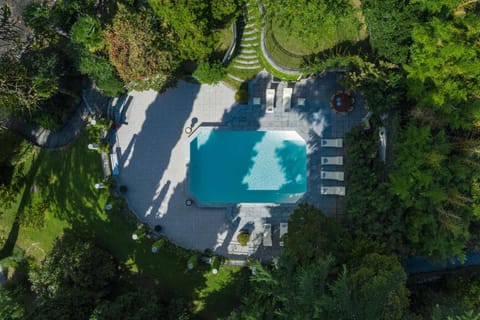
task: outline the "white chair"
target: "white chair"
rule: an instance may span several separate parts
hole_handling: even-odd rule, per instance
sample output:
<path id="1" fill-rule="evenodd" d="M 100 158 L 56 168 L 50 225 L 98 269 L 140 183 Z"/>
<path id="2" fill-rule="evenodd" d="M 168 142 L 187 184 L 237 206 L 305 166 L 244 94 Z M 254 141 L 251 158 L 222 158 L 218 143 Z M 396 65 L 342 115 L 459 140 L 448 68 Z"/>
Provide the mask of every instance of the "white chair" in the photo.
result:
<path id="1" fill-rule="evenodd" d="M 266 92 L 266 113 L 274 113 L 274 107 L 275 93 L 275 89 L 267 89 Z"/>
<path id="2" fill-rule="evenodd" d="M 283 95 L 282 100 L 284 111 L 290 111 L 291 107 L 291 99 L 293 91 L 293 89 L 288 87 L 283 89 Z"/>
<path id="3" fill-rule="evenodd" d="M 324 157 L 321 157 L 321 161 L 322 165 L 343 165 L 343 156 L 328 156 Z"/>
<path id="4" fill-rule="evenodd" d="M 321 186 L 321 194 L 324 195 L 332 195 L 345 196 L 345 187 L 339 186 Z"/>
<path id="5" fill-rule="evenodd" d="M 288 223 L 280 223 L 280 240 L 279 245 L 283 247 L 284 246 L 284 242 L 283 242 L 282 238 L 287 232 L 288 234 Z"/>
<path id="6" fill-rule="evenodd" d="M 264 224 L 263 227 L 263 246 L 270 247 L 272 246 L 271 227 L 272 228 L 271 224 Z"/>
<path id="7" fill-rule="evenodd" d="M 342 171 L 323 171 L 322 169 L 321 174 L 321 178 L 327 180 L 331 180 L 344 181 L 344 172 Z"/>
<path id="8" fill-rule="evenodd" d="M 321 147 L 329 147 L 342 148 L 343 146 L 343 139 L 339 138 L 335 138 L 337 139 L 321 139 Z"/>
<path id="9" fill-rule="evenodd" d="M 304 98 L 298 98 L 297 101 L 297 106 L 300 107 L 304 107 L 306 104 L 306 99 Z"/>

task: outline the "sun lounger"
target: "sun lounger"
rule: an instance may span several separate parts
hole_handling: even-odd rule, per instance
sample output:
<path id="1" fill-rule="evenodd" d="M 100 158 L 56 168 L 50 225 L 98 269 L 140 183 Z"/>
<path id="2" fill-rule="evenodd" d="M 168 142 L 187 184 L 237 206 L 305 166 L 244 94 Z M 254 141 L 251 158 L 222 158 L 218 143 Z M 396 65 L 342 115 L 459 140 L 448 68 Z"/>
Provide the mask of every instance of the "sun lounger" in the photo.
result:
<path id="1" fill-rule="evenodd" d="M 342 148 L 343 146 L 343 139 L 339 138 L 335 139 L 321 139 L 321 146 L 324 147 L 329 147 Z"/>
<path id="2" fill-rule="evenodd" d="M 345 187 L 339 186 L 321 186 L 321 194 L 324 195 L 332 195 L 345 196 Z"/>
<path id="3" fill-rule="evenodd" d="M 300 107 L 304 107 L 306 104 L 306 99 L 304 98 L 298 98 L 297 101 L 297 106 Z"/>
<path id="4" fill-rule="evenodd" d="M 284 111 L 290 111 L 291 107 L 291 100 L 293 89 L 288 87 L 283 89 L 283 98 L 282 100 Z"/>
<path id="5" fill-rule="evenodd" d="M 279 244 L 280 246 L 284 246 L 284 242 L 283 242 L 282 238 L 288 231 L 288 223 L 280 223 L 280 240 Z"/>
<path id="6" fill-rule="evenodd" d="M 272 246 L 271 228 L 271 224 L 264 224 L 263 227 L 263 246 L 268 246 L 268 247 Z"/>
<path id="7" fill-rule="evenodd" d="M 274 111 L 275 90 L 276 89 L 267 89 L 266 92 L 266 113 L 273 113 Z"/>
<path id="8" fill-rule="evenodd" d="M 119 170 L 118 159 L 116 154 L 115 152 L 110 154 L 110 159 L 111 163 L 112 173 L 113 175 L 117 175 L 119 174 Z"/>
<path id="9" fill-rule="evenodd" d="M 344 181 L 344 172 L 342 171 L 321 171 L 321 179 L 327 180 L 331 180 Z"/>
<path id="10" fill-rule="evenodd" d="M 332 156 L 328 157 L 321 157 L 321 161 L 322 165 L 343 165 L 343 156 Z"/>

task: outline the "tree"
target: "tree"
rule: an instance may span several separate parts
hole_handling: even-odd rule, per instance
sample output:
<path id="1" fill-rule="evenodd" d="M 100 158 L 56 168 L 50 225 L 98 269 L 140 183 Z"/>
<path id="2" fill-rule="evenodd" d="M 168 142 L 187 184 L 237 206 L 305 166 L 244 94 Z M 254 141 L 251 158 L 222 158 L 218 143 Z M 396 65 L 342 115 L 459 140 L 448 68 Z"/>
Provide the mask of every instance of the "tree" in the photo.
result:
<path id="1" fill-rule="evenodd" d="M 404 66 L 407 76 L 408 92 L 410 96 L 418 101 L 418 105 L 423 108 L 431 108 L 445 115 L 452 127 L 464 127 L 469 125 L 473 115 L 478 116 L 476 112 L 480 105 L 478 98 L 480 94 L 480 50 L 476 44 L 480 35 L 480 31 L 478 18 L 474 16 L 468 16 L 460 20 L 442 20 L 435 18 L 428 22 L 415 25 L 412 32 L 413 43 L 410 49 L 410 62 Z"/>
<path id="2" fill-rule="evenodd" d="M 219 63 L 210 63 L 206 62 L 201 64 L 200 64 L 193 74 L 193 76 L 197 78 L 200 82 L 205 83 L 212 84 L 216 84 L 221 81 L 225 77 L 227 72 L 225 68 Z"/>
<path id="3" fill-rule="evenodd" d="M 102 29 L 99 20 L 89 15 L 83 16 L 78 18 L 78 19 L 72 27 L 71 31 L 72 41 L 84 45 L 88 50 L 92 51 L 96 51 L 102 49 L 105 45 L 105 40 L 103 37 Z"/>
<path id="4" fill-rule="evenodd" d="M 92 311 L 95 305 L 95 298 L 94 294 L 86 291 L 68 288 L 60 294 L 54 297 L 41 297 L 36 300 L 30 313 L 28 319 L 37 320 L 64 319 L 75 320 L 85 320 Z"/>
<path id="5" fill-rule="evenodd" d="M 117 278 L 117 266 L 111 254 L 95 246 L 93 242 L 81 239 L 70 230 L 66 230 L 62 238 L 56 239 L 53 246 L 52 250 L 48 255 L 41 268 L 31 274 L 32 290 L 37 294 L 39 298 L 55 298 L 60 297 L 66 292 L 78 292 L 83 291 L 90 292 L 100 297 L 108 293 L 111 282 Z"/>
<path id="6" fill-rule="evenodd" d="M 429 127 L 417 127 L 411 123 L 403 132 L 395 148 L 395 168 L 389 176 L 390 184 L 390 192 L 399 198 L 405 217 L 406 236 L 415 254 L 424 255 L 434 258 L 449 258 L 455 255 L 462 257 L 466 242 L 470 235 L 469 230 L 470 223 L 475 219 L 472 213 L 472 208 L 467 205 L 471 190 L 471 175 L 468 174 L 469 170 L 456 155 L 451 153 L 451 147 L 444 132 L 433 133 Z"/>
<path id="7" fill-rule="evenodd" d="M 91 320 L 118 320 L 122 319 L 129 320 L 155 319 L 176 320 L 188 320 L 190 317 L 182 301 L 173 299 L 167 303 L 160 301 L 158 296 L 154 290 L 144 289 L 139 289 L 121 295 L 112 301 L 104 301 L 97 306 L 89 318 Z"/>
<path id="8" fill-rule="evenodd" d="M 96 85 L 101 91 L 110 96 L 117 96 L 125 92 L 123 85 L 116 72 L 115 68 L 111 65 L 107 59 L 97 54 L 91 52 L 80 46 L 73 46 L 73 50 L 74 52 L 76 65 L 80 73 L 87 75 L 94 81 Z"/>
<path id="9" fill-rule="evenodd" d="M 372 47 L 378 51 L 379 55 L 394 63 L 402 63 L 406 62 L 409 46 L 411 30 L 414 21 L 414 17 L 407 4 L 407 1 L 389 0 L 368 0 L 362 2 L 362 11 L 364 15 L 368 26 L 369 36 L 369 40 Z"/>
<path id="10" fill-rule="evenodd" d="M 145 9 L 138 12 L 129 11 L 125 6 L 119 4 L 119 9 L 114 18 L 112 25 L 108 27 L 106 33 L 110 62 L 114 65 L 123 81 L 131 88 L 140 90 L 145 89 L 152 89 L 161 90 L 172 80 L 173 74 L 179 64 L 175 58 L 172 50 L 173 46 L 173 37 L 169 30 L 149 12 Z"/>
<path id="11" fill-rule="evenodd" d="M 3 287 L 0 287 L 0 318 L 3 319 L 14 320 L 19 319 L 23 319 L 25 311 L 23 307 L 18 300 L 18 292 L 14 292 L 10 290 Z"/>
<path id="12" fill-rule="evenodd" d="M 285 236 L 285 250 L 293 256 L 303 263 L 308 263 L 323 259 L 329 254 L 336 252 L 337 248 L 337 244 L 341 235 L 341 231 L 339 226 L 333 218 L 327 217 L 317 208 L 311 205 L 305 204 L 300 204 L 290 216 L 289 225 L 289 231 Z"/>
<path id="13" fill-rule="evenodd" d="M 187 60 L 200 61 L 204 60 L 213 52 L 215 45 L 215 40 L 212 35 L 211 30 L 213 19 L 209 19 L 210 16 L 208 3 L 202 0 L 150 0 L 149 2 L 155 12 L 160 18 L 164 22 L 174 31 L 175 42 L 181 58 Z"/>

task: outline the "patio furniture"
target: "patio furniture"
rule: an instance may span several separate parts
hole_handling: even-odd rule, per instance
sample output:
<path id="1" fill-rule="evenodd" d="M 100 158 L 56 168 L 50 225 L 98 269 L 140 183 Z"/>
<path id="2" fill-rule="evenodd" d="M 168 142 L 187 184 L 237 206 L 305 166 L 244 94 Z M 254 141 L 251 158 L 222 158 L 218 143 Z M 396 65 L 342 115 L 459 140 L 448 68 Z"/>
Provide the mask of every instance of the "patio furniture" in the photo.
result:
<path id="1" fill-rule="evenodd" d="M 293 91 L 293 89 L 288 87 L 283 89 L 283 98 L 282 100 L 284 111 L 290 111 L 291 107 L 291 99 Z"/>
<path id="2" fill-rule="evenodd" d="M 329 147 L 342 148 L 343 146 L 343 139 L 339 138 L 335 138 L 337 139 L 321 139 L 321 147 Z"/>
<path id="3" fill-rule="evenodd" d="M 272 246 L 272 242 L 271 231 L 272 227 L 271 224 L 264 224 L 263 227 L 263 246 L 269 247 Z"/>
<path id="4" fill-rule="evenodd" d="M 321 179 L 327 180 L 331 180 L 344 181 L 344 172 L 342 171 L 323 171 L 322 169 L 321 174 Z"/>
<path id="5" fill-rule="evenodd" d="M 353 110 L 353 105 L 354 101 L 351 96 L 347 93 L 342 91 L 337 91 L 331 98 L 330 102 L 330 106 L 333 112 L 337 112 L 343 115 L 345 115 L 349 112 Z"/>
<path id="6" fill-rule="evenodd" d="M 322 165 L 343 165 L 343 156 L 328 156 L 324 157 L 321 157 L 321 161 Z"/>
<path id="7" fill-rule="evenodd" d="M 306 99 L 304 98 L 298 98 L 297 101 L 297 107 L 304 107 L 306 104 Z"/>
<path id="8" fill-rule="evenodd" d="M 266 92 L 266 113 L 273 113 L 274 111 L 275 90 L 276 89 L 267 89 Z"/>
<path id="9" fill-rule="evenodd" d="M 321 194 L 324 195 L 330 195 L 345 196 L 345 187 L 341 186 L 321 186 Z"/>
<path id="10" fill-rule="evenodd" d="M 288 234 L 288 223 L 280 223 L 280 240 L 279 245 L 283 247 L 284 246 L 284 242 L 283 242 L 282 238 L 287 232 Z"/>
<path id="11" fill-rule="evenodd" d="M 119 170 L 118 159 L 116 153 L 111 153 L 110 156 L 110 162 L 112 171 L 112 175 L 117 175 L 119 174 Z"/>

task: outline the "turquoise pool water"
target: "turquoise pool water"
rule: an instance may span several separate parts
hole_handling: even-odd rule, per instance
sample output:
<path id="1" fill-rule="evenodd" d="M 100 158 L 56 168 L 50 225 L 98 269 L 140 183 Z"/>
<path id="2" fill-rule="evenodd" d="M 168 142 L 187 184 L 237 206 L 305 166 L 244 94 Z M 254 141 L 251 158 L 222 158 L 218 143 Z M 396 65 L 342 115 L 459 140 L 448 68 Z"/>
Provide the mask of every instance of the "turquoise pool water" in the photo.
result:
<path id="1" fill-rule="evenodd" d="M 306 143 L 295 131 L 241 131 L 209 130 L 203 129 L 190 141 L 189 182 L 189 191 L 198 202 L 206 204 L 237 203 L 295 203 L 306 191 Z"/>

